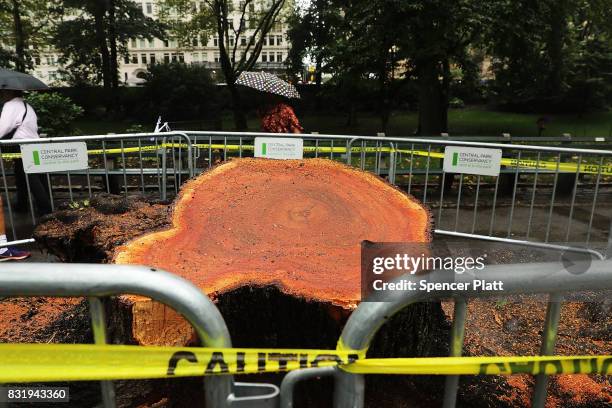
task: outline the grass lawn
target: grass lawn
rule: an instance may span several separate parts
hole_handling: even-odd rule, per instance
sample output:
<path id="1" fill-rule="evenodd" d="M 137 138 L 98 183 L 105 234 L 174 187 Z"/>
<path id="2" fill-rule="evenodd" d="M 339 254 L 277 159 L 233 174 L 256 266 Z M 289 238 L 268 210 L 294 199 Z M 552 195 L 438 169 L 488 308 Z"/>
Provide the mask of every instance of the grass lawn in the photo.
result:
<path id="1" fill-rule="evenodd" d="M 505 132 L 516 136 L 537 136 L 538 132 L 536 122 L 541 115 L 537 114 L 525 114 L 490 111 L 479 107 L 472 107 L 463 109 L 454 109 L 449 111 L 449 127 L 451 136 L 498 136 Z M 543 136 L 559 136 L 566 132 L 576 136 L 597 136 L 612 137 L 612 111 L 581 115 L 575 114 L 553 115 L 544 115 L 549 119 Z M 373 135 L 380 131 L 380 120 L 376 115 L 369 113 L 358 113 L 356 123 L 352 126 L 347 126 L 347 116 L 335 113 L 311 113 L 307 112 L 299 117 L 307 132 L 338 134 Z M 75 123 L 81 134 L 124 133 L 138 123 L 131 121 L 110 121 L 85 118 Z M 397 112 L 392 115 L 387 134 L 395 136 L 412 136 L 417 126 L 417 112 Z M 223 127 L 225 131 L 234 129 L 232 115 L 228 112 L 223 115 Z M 254 116 L 249 116 L 248 121 L 249 129 L 255 131 L 259 130 L 259 120 Z M 154 129 L 154 123 L 141 123 L 144 129 Z"/>

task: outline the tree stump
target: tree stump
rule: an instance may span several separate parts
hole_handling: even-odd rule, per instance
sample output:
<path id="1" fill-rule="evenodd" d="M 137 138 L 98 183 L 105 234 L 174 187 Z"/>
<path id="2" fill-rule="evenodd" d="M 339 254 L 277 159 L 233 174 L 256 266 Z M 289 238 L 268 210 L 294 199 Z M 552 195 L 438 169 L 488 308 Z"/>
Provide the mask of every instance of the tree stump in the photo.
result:
<path id="1" fill-rule="evenodd" d="M 123 264 L 142 264 L 171 271 L 191 281 L 216 301 L 233 291 L 241 295 L 232 297 L 235 303 L 249 296 L 243 292 L 257 288 L 268 288 L 266 292 L 255 295 L 263 301 L 271 296 L 284 295 L 302 302 L 321 305 L 334 320 L 340 321 L 360 302 L 360 244 L 362 240 L 396 242 L 426 242 L 430 240 L 430 219 L 428 211 L 416 200 L 371 174 L 328 160 L 279 161 L 255 159 L 238 159 L 219 166 L 186 183 L 175 201 L 170 229 L 145 235 L 116 249 L 112 262 Z M 191 330 L 179 324 L 180 318 L 163 306 L 139 297 L 126 297 L 124 301 L 130 311 L 134 339 L 141 344 L 184 344 L 191 336 Z"/>

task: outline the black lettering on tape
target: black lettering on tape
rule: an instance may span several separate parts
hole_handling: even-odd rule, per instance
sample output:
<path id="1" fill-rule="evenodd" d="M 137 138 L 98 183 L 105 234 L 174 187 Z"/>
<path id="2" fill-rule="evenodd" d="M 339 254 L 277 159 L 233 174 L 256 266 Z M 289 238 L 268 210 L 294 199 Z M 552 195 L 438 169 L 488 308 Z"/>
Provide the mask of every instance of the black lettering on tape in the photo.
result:
<path id="1" fill-rule="evenodd" d="M 548 365 L 552 365 L 555 369 L 555 373 L 552 374 L 557 374 L 562 373 L 563 369 L 562 368 L 561 362 L 558 360 L 550 359 L 552 360 L 544 360 L 538 361 L 538 368 L 539 368 L 538 372 L 541 373 L 545 373 L 546 367 Z"/>
<path id="2" fill-rule="evenodd" d="M 612 357 L 608 357 L 608 358 L 603 359 L 601 369 L 601 374 L 607 375 L 612 373 L 611 367 L 612 365 Z M 596 360 L 595 358 L 591 360 Z"/>
<path id="3" fill-rule="evenodd" d="M 198 362 L 197 358 L 194 353 L 186 351 L 178 351 L 173 354 L 169 360 L 168 364 L 167 373 L 170 376 L 175 374 L 175 371 L 179 361 L 184 359 L 192 363 L 196 363 Z"/>
<path id="4" fill-rule="evenodd" d="M 285 371 L 287 368 L 287 363 L 290 361 L 297 361 L 297 354 L 295 353 L 269 353 L 267 358 L 271 361 L 278 361 L 278 366 L 280 371 Z"/>
<path id="5" fill-rule="evenodd" d="M 534 362 L 533 361 L 530 361 L 526 362 L 509 362 L 509 370 L 510 370 L 509 374 L 516 374 L 521 373 L 532 374 L 533 372 L 534 366 Z"/>
<path id="6" fill-rule="evenodd" d="M 225 362 L 223 352 L 213 352 L 211 357 L 207 365 L 205 372 L 207 374 L 213 374 L 216 366 L 219 365 L 220 369 L 220 373 L 228 373 L 229 371 L 228 364 Z"/>
<path id="7" fill-rule="evenodd" d="M 307 368 L 308 366 L 308 355 L 306 354 L 299 354 L 299 362 L 300 368 Z"/>
<path id="8" fill-rule="evenodd" d="M 237 352 L 236 357 L 237 371 L 238 373 L 246 371 L 245 370 L 245 352 Z"/>
<path id="9" fill-rule="evenodd" d="M 266 353 L 258 353 L 257 366 L 257 371 L 260 372 L 265 372 L 266 368 Z"/>

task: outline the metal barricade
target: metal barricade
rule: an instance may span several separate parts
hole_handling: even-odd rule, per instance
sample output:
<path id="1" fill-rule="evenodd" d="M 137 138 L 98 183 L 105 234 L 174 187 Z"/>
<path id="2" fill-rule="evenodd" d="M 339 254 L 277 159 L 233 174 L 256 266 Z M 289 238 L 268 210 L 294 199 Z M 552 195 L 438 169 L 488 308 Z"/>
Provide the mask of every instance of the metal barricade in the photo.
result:
<path id="1" fill-rule="evenodd" d="M 37 177 L 40 187 L 36 193 L 40 195 L 48 195 L 48 200 L 52 210 L 56 209 L 58 203 L 72 203 L 91 199 L 96 191 L 123 195 L 127 197 L 130 192 L 144 195 L 148 194 L 163 200 L 168 198 L 168 186 L 176 195 L 182 182 L 193 175 L 192 148 L 190 138 L 183 131 L 162 133 L 117 134 L 109 135 L 65 137 L 46 139 L 20 140 L 0 140 L 0 171 L 5 202 L 8 214 L 8 225 L 12 234 L 12 239 L 29 238 L 31 227 L 36 224 L 37 216 L 31 184 L 32 177 Z M 24 186 L 19 186 L 8 162 L 19 160 L 16 156 L 21 145 L 50 143 L 83 142 L 87 144 L 89 169 L 49 173 L 31 174 L 25 176 L 30 227 L 24 217 L 17 217 L 12 207 L 12 192 Z"/>
<path id="2" fill-rule="evenodd" d="M 147 297 L 171 307 L 191 323 L 203 346 L 224 348 L 231 347 L 230 335 L 222 316 L 212 301 L 190 282 L 170 273 L 143 266 L 89 264 L 74 264 L 31 263 L 5 265 L 0 272 L 0 297 L 25 297 L 42 296 L 65 297 L 88 297 L 89 307 L 95 344 L 105 344 L 107 340 L 106 335 L 106 321 L 102 304 L 100 298 L 125 294 L 133 294 Z M 230 407 L 245 408 L 250 407 L 273 408 L 278 403 L 279 388 L 270 384 L 246 383 L 234 383 L 232 376 L 213 376 L 205 379 L 206 407 Z M 101 383 L 103 403 L 106 408 L 115 406 L 114 390 L 111 382 L 105 381 Z"/>
<path id="3" fill-rule="evenodd" d="M 605 290 L 612 289 L 612 260 L 594 261 L 587 272 L 580 275 L 574 275 L 566 271 L 560 263 L 546 263 L 520 264 L 522 273 L 516 270 L 516 265 L 491 265 L 480 271 L 474 271 L 474 275 L 467 274 L 455 275 L 455 282 L 466 283 L 479 278 L 493 281 L 499 280 L 504 282 L 504 295 L 521 294 L 549 293 L 549 301 L 543 330 L 541 355 L 553 355 L 563 294 L 567 292 Z M 469 292 L 469 294 L 444 291 L 426 293 L 421 291 L 401 291 L 393 294 L 388 302 L 362 302 L 347 321 L 338 344 L 343 348 L 355 350 L 367 350 L 373 338 L 382 325 L 402 309 L 416 302 L 444 298 L 455 298 L 454 316 L 450 342 L 450 356 L 461 356 L 464 338 L 467 298 L 491 296 L 490 292 L 479 291 Z M 363 375 L 346 373 L 337 367 L 296 370 L 288 374 L 281 385 L 281 408 L 293 407 L 293 391 L 297 382 L 317 377 L 330 376 L 335 377 L 334 404 L 335 408 L 360 408 L 364 406 L 365 379 Z M 450 408 L 455 407 L 459 376 L 448 376 L 446 380 L 443 407 Z M 543 408 L 546 397 L 546 387 L 547 375 L 537 375 L 536 386 L 533 396 L 533 408 Z M 397 279 L 412 281 L 425 278 L 432 282 L 443 282 L 448 276 L 446 271 L 435 271 L 426 275 L 405 275 Z"/>
<path id="4" fill-rule="evenodd" d="M 513 244 L 542 244 L 563 243 L 599 250 L 603 249 L 593 247 L 593 242 L 607 242 L 609 234 L 607 227 L 612 217 L 611 195 L 612 169 L 612 151 L 551 146 L 473 142 L 438 138 L 416 138 L 302 134 L 305 158 L 322 157 L 343 162 L 377 174 L 423 201 L 432 211 L 436 234 L 466 238 L 484 239 Z M 294 138 L 295 134 L 272 134 L 253 132 L 186 132 L 193 142 L 196 173 L 232 157 L 252 157 L 254 137 L 277 137 Z M 498 177 L 445 173 L 442 167 L 445 146 L 502 149 L 502 171 Z"/>

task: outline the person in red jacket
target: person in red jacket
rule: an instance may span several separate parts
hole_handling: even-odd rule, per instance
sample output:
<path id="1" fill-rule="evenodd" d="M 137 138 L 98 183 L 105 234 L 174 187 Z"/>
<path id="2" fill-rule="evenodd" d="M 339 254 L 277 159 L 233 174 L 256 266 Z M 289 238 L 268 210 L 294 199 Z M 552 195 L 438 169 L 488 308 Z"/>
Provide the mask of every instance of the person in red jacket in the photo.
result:
<path id="1" fill-rule="evenodd" d="M 300 124 L 293 110 L 290 106 L 283 102 L 281 98 L 270 94 L 267 107 L 262 111 L 260 111 L 261 123 L 261 131 L 269 133 L 293 133 L 298 134 L 303 132 L 303 128 Z"/>

